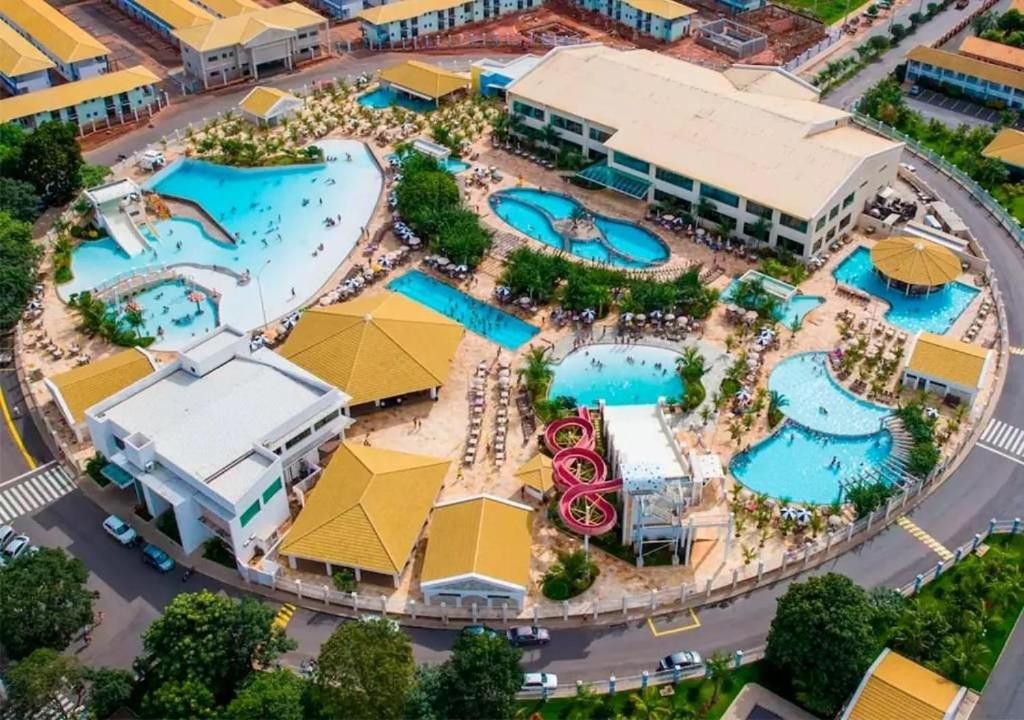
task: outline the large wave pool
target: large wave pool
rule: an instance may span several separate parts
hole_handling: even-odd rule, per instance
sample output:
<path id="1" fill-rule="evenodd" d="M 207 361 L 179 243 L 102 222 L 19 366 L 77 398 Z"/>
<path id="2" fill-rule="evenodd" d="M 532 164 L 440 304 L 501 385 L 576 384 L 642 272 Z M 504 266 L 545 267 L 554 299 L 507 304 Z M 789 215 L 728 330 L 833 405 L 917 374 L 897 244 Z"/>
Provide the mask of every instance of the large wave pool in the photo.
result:
<path id="1" fill-rule="evenodd" d="M 574 213 L 587 210 L 579 202 L 562 194 L 527 188 L 514 188 L 499 191 L 490 195 L 489 202 L 494 212 L 505 222 L 523 234 L 552 247 L 570 252 L 582 258 L 622 268 L 647 268 L 663 263 L 669 258 L 669 249 L 657 236 L 634 223 L 589 212 L 594 222 L 593 237 L 566 237 L 560 233 L 555 223 L 571 222 Z M 573 230 L 567 226 L 566 231 L 572 234 Z"/>
<path id="2" fill-rule="evenodd" d="M 459 322 L 471 331 L 508 349 L 515 350 L 539 332 L 538 328 L 516 317 L 429 276 L 417 270 L 412 270 L 390 281 L 387 287 Z"/>
<path id="3" fill-rule="evenodd" d="M 788 404 L 781 408 L 782 412 L 792 420 L 810 429 L 829 434 L 850 436 L 871 434 L 880 431 L 882 419 L 891 413 L 890 409 L 856 397 L 838 384 L 831 376 L 826 366 L 826 354 L 821 352 L 810 352 L 792 356 L 778 364 L 771 373 L 768 382 L 769 389 L 777 391 L 786 397 Z"/>
<path id="4" fill-rule="evenodd" d="M 885 283 L 874 270 L 868 249 L 860 246 L 832 272 L 838 282 L 858 288 L 887 302 L 890 307 L 884 316 L 888 322 L 910 332 L 924 331 L 941 334 L 947 332 L 980 291 L 961 282 L 953 282 L 941 289 L 928 295 L 907 295 L 900 291 L 886 287 Z"/>
<path id="5" fill-rule="evenodd" d="M 797 294 L 781 305 L 775 316 L 777 321 L 790 328 L 796 320 L 802 322 L 806 315 L 826 301 L 823 297 Z M 721 298 L 723 302 L 729 302 L 739 282 L 738 280 L 733 280 L 722 294 Z"/>
<path id="6" fill-rule="evenodd" d="M 564 396 L 572 397 L 581 405 L 596 406 L 600 399 L 611 405 L 655 404 L 659 397 L 680 399 L 684 393 L 684 384 L 676 369 L 676 360 L 681 356 L 676 351 L 656 347 L 639 345 L 596 344 L 573 351 L 554 367 L 554 376 L 549 391 L 549 398 Z"/>
<path id="7" fill-rule="evenodd" d="M 892 450 L 892 438 L 888 431 L 854 437 L 832 436 L 790 423 L 750 449 L 735 456 L 730 465 L 731 472 L 746 488 L 778 498 L 786 497 L 798 502 L 823 505 L 830 503 L 841 495 L 840 481 L 849 481 L 863 471 L 883 464 Z"/>

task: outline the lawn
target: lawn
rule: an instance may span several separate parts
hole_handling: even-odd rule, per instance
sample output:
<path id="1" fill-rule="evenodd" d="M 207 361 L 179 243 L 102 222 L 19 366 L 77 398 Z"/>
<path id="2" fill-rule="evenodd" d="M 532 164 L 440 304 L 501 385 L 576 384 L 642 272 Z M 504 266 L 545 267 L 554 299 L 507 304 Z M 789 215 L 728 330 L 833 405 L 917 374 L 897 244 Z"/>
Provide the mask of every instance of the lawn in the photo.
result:
<path id="1" fill-rule="evenodd" d="M 1024 195 L 1018 195 L 1012 196 L 1003 188 L 996 188 L 992 193 L 994 198 L 1001 204 L 1008 209 L 1011 215 L 1019 222 L 1024 224 Z"/>
<path id="2" fill-rule="evenodd" d="M 841 19 L 848 13 L 852 15 L 856 14 L 859 8 L 868 6 L 872 0 L 865 2 L 859 2 L 859 0 L 784 0 L 778 4 L 796 11 L 815 17 L 827 25 L 831 24 Z"/>

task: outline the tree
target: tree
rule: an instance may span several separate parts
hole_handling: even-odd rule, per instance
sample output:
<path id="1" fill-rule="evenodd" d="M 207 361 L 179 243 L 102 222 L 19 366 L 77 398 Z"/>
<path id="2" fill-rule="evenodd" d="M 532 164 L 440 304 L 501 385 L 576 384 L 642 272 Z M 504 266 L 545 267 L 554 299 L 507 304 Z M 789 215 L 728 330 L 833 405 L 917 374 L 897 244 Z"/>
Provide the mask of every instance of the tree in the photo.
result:
<path id="1" fill-rule="evenodd" d="M 146 695 L 142 703 L 142 712 L 145 717 L 163 720 L 198 720 L 211 717 L 216 707 L 216 702 L 211 692 L 200 680 L 189 679 L 182 682 L 172 681 L 163 683 L 153 692 Z"/>
<path id="2" fill-rule="evenodd" d="M 325 714 L 331 717 L 349 717 L 400 718 L 413 685 L 414 667 L 410 638 L 385 619 L 343 623 L 321 647 L 315 679 Z"/>
<path id="3" fill-rule="evenodd" d="M 249 720 L 253 718 L 274 718 L 274 720 L 304 720 L 303 696 L 306 681 L 289 670 L 278 669 L 271 672 L 258 672 L 253 675 L 226 709 L 225 717 L 230 720 Z"/>
<path id="4" fill-rule="evenodd" d="M 6 213 L 15 220 L 26 222 L 34 222 L 40 213 L 42 202 L 31 183 L 8 177 L 0 177 L 0 212 Z"/>
<path id="5" fill-rule="evenodd" d="M 510 718 L 513 713 L 516 695 L 523 681 L 523 672 L 520 663 L 521 651 L 509 645 L 503 637 L 486 634 L 476 635 L 463 634 L 457 639 L 450 657 L 442 666 L 441 686 L 443 690 L 444 706 L 440 716 L 452 718 Z"/>
<path id="6" fill-rule="evenodd" d="M 705 661 L 705 669 L 707 676 L 712 681 L 712 695 L 707 704 L 707 709 L 713 707 L 717 700 L 721 691 L 723 685 L 731 672 L 732 668 L 729 656 L 719 651 L 714 651 Z"/>
<path id="7" fill-rule="evenodd" d="M 669 720 L 673 714 L 668 702 L 661 694 L 658 688 L 653 686 L 649 686 L 638 692 L 631 694 L 629 699 L 633 709 L 632 717 L 641 720 Z"/>
<path id="8" fill-rule="evenodd" d="M 403 716 L 408 720 L 444 720 L 437 710 L 443 706 L 443 696 L 442 679 L 443 669 L 441 665 L 421 665 L 416 668 L 414 684 L 407 698 Z"/>
<path id="9" fill-rule="evenodd" d="M 42 548 L 37 552 L 23 556 L 0 569 L 0 643 L 13 659 L 23 658 L 37 648 L 64 649 L 75 635 L 93 619 L 93 601 L 95 594 L 85 586 L 89 572 L 81 561 L 68 555 L 61 549 Z"/>
<path id="10" fill-rule="evenodd" d="M 890 33 L 893 38 L 896 44 L 910 33 L 907 27 L 901 23 L 893 23 L 890 28 Z"/>
<path id="11" fill-rule="evenodd" d="M 799 583 L 793 583 L 778 601 L 777 610 L 769 632 L 765 658 L 768 664 L 790 680 L 798 698 L 811 710 L 823 716 L 834 716 L 857 685 L 879 648 L 871 625 L 872 609 L 865 591 L 846 576 L 830 573 Z"/>
<path id="12" fill-rule="evenodd" d="M 767 409 L 767 420 L 770 427 L 773 427 L 781 421 L 784 415 L 782 408 L 789 405 L 789 400 L 785 395 L 776 390 L 769 391 Z"/>
<path id="13" fill-rule="evenodd" d="M 552 599 L 563 600 L 581 593 L 591 586 L 598 573 L 598 566 L 591 561 L 587 553 L 583 549 L 570 552 L 558 552 L 558 560 L 545 574 L 543 581 L 543 589 L 546 595 Z"/>
<path id="14" fill-rule="evenodd" d="M 61 700 L 64 695 L 74 702 L 76 694 L 80 702 L 83 673 L 82 668 L 74 657 L 63 655 L 50 648 L 41 648 L 34 651 L 24 659 L 16 663 L 9 672 L 10 692 L 12 703 L 19 711 L 22 717 L 33 717 L 45 710 L 49 710 L 65 720 L 70 720 L 71 716 L 65 710 Z"/>
<path id="15" fill-rule="evenodd" d="M 523 358 L 524 363 L 517 371 L 518 375 L 525 383 L 527 389 L 534 398 L 543 392 L 552 376 L 551 362 L 548 356 L 548 348 L 544 346 L 531 346 Z"/>
<path id="16" fill-rule="evenodd" d="M 577 686 L 576 694 L 570 702 L 569 707 L 568 720 L 588 720 L 594 713 L 600 709 L 603 703 L 602 696 L 590 686 L 581 684 Z"/>
<path id="17" fill-rule="evenodd" d="M 177 689 L 167 690 L 172 695 L 187 684 L 199 684 L 208 689 L 217 704 L 227 703 L 256 667 L 267 667 L 282 653 L 294 648 L 295 644 L 273 625 L 274 612 L 271 607 L 248 597 L 239 601 L 204 591 L 177 595 L 164 610 L 163 614 L 143 634 L 143 655 L 135 661 L 137 669 L 149 688 L 171 683 L 177 684 Z"/>
<path id="18" fill-rule="evenodd" d="M 102 184 L 112 173 L 110 168 L 106 166 L 83 163 L 79 169 L 80 186 L 84 188 L 91 188 Z"/>
<path id="19" fill-rule="evenodd" d="M 49 206 L 56 206 L 70 200 L 81 186 L 80 170 L 83 161 L 76 137 L 76 126 L 70 123 L 50 121 L 41 124 L 25 137 L 21 148 L 20 177 L 34 185 L 37 192 Z"/>
<path id="20" fill-rule="evenodd" d="M 32 242 L 31 228 L 27 223 L 16 220 L 6 213 L 0 210 L 0 330 L 12 326 L 21 316 L 29 299 L 32 295 L 37 276 L 36 271 L 41 254 L 41 249 Z"/>
<path id="21" fill-rule="evenodd" d="M 85 676 L 89 683 L 89 695 L 87 705 L 90 714 L 99 720 L 104 720 L 129 703 L 133 692 L 134 684 L 134 677 L 131 672 L 117 668 L 100 667 L 86 669 Z"/>

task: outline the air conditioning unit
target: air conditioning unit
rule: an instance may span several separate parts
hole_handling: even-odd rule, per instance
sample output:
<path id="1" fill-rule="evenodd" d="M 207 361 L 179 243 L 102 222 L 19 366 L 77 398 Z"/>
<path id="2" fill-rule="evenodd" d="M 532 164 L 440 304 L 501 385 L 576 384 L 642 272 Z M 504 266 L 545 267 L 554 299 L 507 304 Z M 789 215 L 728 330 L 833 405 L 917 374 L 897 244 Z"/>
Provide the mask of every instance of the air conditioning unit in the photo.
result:
<path id="1" fill-rule="evenodd" d="M 150 472 L 154 470 L 155 468 L 155 462 L 151 461 L 145 463 L 144 468 L 145 472 Z"/>

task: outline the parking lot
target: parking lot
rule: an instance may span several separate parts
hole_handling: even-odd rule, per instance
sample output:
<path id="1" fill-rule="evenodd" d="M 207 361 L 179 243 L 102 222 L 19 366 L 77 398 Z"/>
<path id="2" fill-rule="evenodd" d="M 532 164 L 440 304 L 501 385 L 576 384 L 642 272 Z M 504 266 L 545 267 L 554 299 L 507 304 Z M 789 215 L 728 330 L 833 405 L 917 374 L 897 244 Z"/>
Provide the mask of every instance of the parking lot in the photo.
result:
<path id="1" fill-rule="evenodd" d="M 959 121 L 971 124 L 978 124 L 982 123 L 993 124 L 999 121 L 1001 115 L 1001 111 L 988 108 L 968 100 L 954 98 L 923 88 L 919 94 L 908 99 L 936 107 L 946 111 L 943 115 L 948 115 L 954 119 L 956 115 L 963 116 Z M 972 118 L 975 122 L 971 123 Z"/>
<path id="2" fill-rule="evenodd" d="M 62 7 L 62 12 L 74 22 L 99 40 L 111 50 L 111 57 L 117 69 L 123 69 L 142 64 L 162 78 L 167 77 L 170 70 L 182 66 L 178 47 L 150 28 L 131 18 L 106 0 L 85 0 Z"/>

